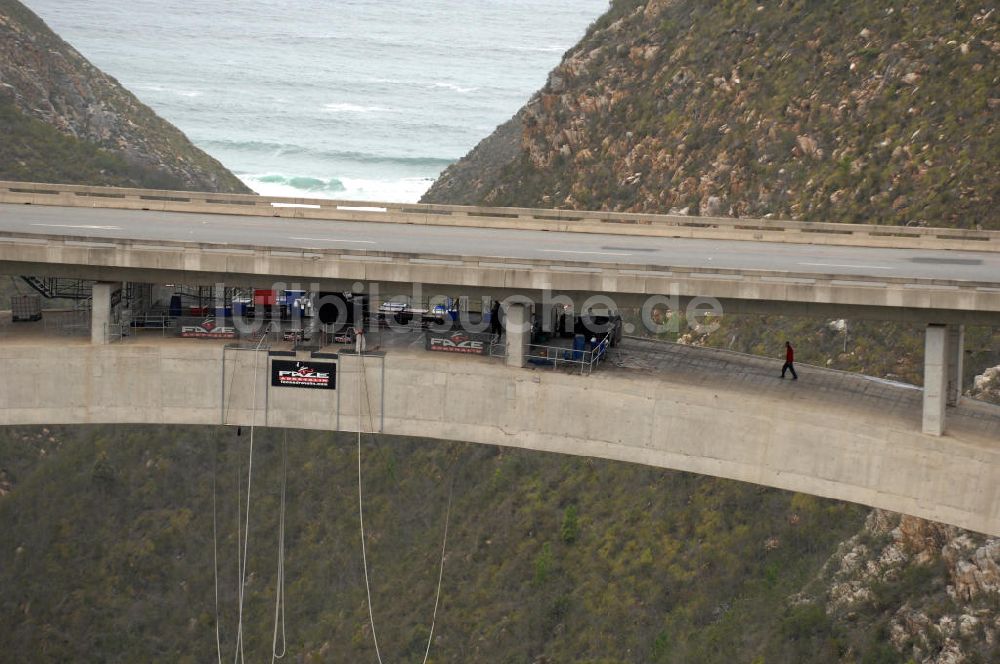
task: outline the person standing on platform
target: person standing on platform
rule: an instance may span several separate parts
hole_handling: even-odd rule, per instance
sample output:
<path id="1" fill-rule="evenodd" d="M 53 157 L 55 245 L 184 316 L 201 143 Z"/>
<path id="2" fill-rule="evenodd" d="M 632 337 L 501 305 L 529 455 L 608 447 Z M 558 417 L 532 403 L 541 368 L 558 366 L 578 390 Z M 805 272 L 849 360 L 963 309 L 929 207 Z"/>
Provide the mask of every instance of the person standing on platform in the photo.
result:
<path id="1" fill-rule="evenodd" d="M 491 328 L 491 333 L 499 338 L 502 336 L 503 332 L 501 317 L 501 305 L 499 300 L 495 300 L 492 305 L 490 322 Z"/>
<path id="2" fill-rule="evenodd" d="M 354 328 L 355 340 L 355 350 L 358 355 L 362 354 L 366 352 L 366 340 L 363 326 L 359 325 Z"/>
<path id="3" fill-rule="evenodd" d="M 797 380 L 797 375 L 794 366 L 794 349 L 788 341 L 786 341 L 786 355 L 785 362 L 782 368 L 781 377 L 784 380 L 786 371 L 790 371 L 793 380 Z"/>

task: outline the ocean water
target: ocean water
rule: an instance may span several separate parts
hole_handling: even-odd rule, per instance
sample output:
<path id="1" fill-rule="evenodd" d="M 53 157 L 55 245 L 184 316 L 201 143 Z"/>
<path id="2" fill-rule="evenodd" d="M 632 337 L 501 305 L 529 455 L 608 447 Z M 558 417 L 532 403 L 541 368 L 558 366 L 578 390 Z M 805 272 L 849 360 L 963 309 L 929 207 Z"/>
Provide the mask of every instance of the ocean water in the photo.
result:
<path id="1" fill-rule="evenodd" d="M 256 0 L 26 0 L 26 4 L 97 66 L 113 76 L 259 193 L 393 202 L 417 200 L 441 171 L 510 117 L 545 81 L 547 74 L 607 6 L 607 0 L 309 0 L 279 2 Z"/>

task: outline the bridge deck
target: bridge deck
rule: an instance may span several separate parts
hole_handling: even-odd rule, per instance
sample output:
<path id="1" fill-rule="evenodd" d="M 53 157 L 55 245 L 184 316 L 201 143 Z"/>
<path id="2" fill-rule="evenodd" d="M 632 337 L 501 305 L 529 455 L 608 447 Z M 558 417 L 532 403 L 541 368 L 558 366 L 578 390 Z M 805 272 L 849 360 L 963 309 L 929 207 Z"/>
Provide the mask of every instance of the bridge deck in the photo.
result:
<path id="1" fill-rule="evenodd" d="M 859 416 L 892 418 L 904 423 L 915 431 L 921 430 L 922 392 L 920 387 L 857 374 L 802 364 L 796 365 L 800 380 L 780 379 L 781 360 L 722 350 L 628 337 L 611 354 L 612 361 L 601 365 L 590 380 L 599 386 L 601 375 L 648 374 L 668 382 L 718 389 L 730 394 L 734 391 L 757 397 L 772 397 L 790 410 L 805 405 L 827 407 L 831 418 Z M 0 344 L 36 346 L 48 344 L 90 346 L 89 324 L 78 330 L 62 327 L 73 316 L 68 312 L 45 311 L 43 322 L 12 323 L 8 312 L 0 312 Z M 959 407 L 949 409 L 949 428 L 967 439 L 976 439 L 993 448 L 1000 442 L 1000 407 L 964 398 Z M 386 330 L 369 332 L 369 350 L 382 350 L 392 353 L 424 353 L 423 334 L 418 328 L 405 332 Z M 138 329 L 122 344 L 126 346 L 162 345 L 200 347 L 225 345 L 233 340 L 182 339 L 154 329 Z M 273 350 L 291 350 L 294 344 L 284 341 L 272 341 L 267 343 Z M 351 348 L 350 344 L 335 344 L 322 349 L 328 353 Z M 456 362 L 484 362 L 497 361 L 483 358 L 459 357 Z M 550 368 L 538 367 L 524 371 L 551 372 Z"/>
<path id="2" fill-rule="evenodd" d="M 827 404 L 831 418 L 851 417 L 853 413 L 894 418 L 909 423 L 915 431 L 920 429 L 922 413 L 922 389 L 916 386 L 853 373 L 796 363 L 799 380 L 780 379 L 781 360 L 748 355 L 731 351 L 629 338 L 623 345 L 619 371 L 640 371 L 687 384 L 741 391 L 758 396 L 769 396 L 786 402 L 789 411 L 806 402 Z M 965 398 L 957 408 L 949 409 L 949 427 L 954 431 L 972 435 L 995 448 L 1000 444 L 1000 406 Z"/>
<path id="3" fill-rule="evenodd" d="M 775 271 L 779 272 L 881 278 L 932 279 L 993 283 L 1000 272 L 1000 252 L 941 251 L 853 246 L 828 246 L 745 240 L 721 240 L 663 237 L 624 237 L 616 235 L 511 229 L 463 228 L 327 219 L 308 219 L 93 208 L 70 208 L 0 204 L 0 231 L 93 240 L 120 239 L 144 242 L 186 242 L 300 250 L 350 249 L 377 252 L 495 257 L 499 259 L 569 261 L 669 267 Z"/>

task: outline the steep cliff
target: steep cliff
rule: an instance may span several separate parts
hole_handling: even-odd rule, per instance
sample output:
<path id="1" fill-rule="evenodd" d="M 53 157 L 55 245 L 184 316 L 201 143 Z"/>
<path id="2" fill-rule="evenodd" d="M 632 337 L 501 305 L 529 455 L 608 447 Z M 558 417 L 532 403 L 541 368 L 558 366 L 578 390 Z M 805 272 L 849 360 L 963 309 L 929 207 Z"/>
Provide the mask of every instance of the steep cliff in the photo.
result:
<path id="1" fill-rule="evenodd" d="M 694 0 L 618 0 L 549 76 L 546 84 L 496 137 L 444 172 L 424 198 L 426 202 L 475 203 L 744 216 L 764 216 L 831 221 L 1000 228 L 1000 181 L 994 176 L 1000 161 L 1000 12 L 986 4 L 954 0 L 932 3 L 904 0 L 871 3 L 860 0 L 752 2 L 745 0 L 705 3 Z M 485 161 L 491 168 L 469 167 Z"/>
<path id="2" fill-rule="evenodd" d="M 98 69 L 54 33 L 39 18 L 17 0 L 0 0 L 0 159 L 0 178 L 59 182 L 156 187 L 208 191 L 251 193 L 249 189 L 216 160 L 194 146 L 178 129 L 162 119 L 109 76 Z"/>

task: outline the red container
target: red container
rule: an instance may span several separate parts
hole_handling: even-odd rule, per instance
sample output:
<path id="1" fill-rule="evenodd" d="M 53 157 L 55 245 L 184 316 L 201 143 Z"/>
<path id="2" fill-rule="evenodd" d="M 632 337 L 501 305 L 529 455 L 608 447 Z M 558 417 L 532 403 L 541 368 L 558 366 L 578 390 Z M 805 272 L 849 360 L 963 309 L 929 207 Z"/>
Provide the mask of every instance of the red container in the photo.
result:
<path id="1" fill-rule="evenodd" d="M 277 301 L 277 292 L 274 290 L 254 290 L 254 304 L 260 306 L 274 306 Z"/>
<path id="2" fill-rule="evenodd" d="M 195 316 L 202 316 L 207 315 L 210 307 L 200 306 L 190 306 L 189 311 L 190 315 Z"/>

